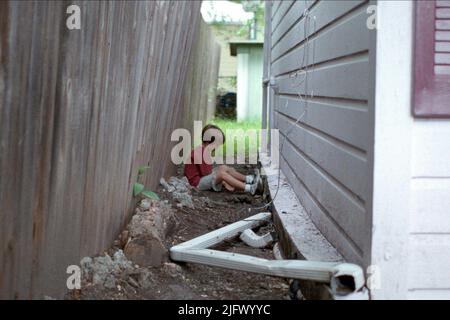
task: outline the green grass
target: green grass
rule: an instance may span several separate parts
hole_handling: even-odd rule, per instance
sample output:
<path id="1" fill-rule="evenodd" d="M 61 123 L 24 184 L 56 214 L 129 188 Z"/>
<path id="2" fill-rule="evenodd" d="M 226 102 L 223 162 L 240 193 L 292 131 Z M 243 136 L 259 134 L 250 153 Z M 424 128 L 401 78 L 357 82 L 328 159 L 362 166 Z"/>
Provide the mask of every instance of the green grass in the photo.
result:
<path id="1" fill-rule="evenodd" d="M 233 137 L 228 130 L 236 130 L 240 129 L 245 131 L 252 129 L 257 131 L 257 137 L 256 141 L 251 141 L 247 135 L 245 138 L 245 155 L 247 159 L 250 154 L 256 156 L 258 149 L 260 141 L 259 142 L 260 137 L 259 137 L 261 126 L 260 120 L 253 120 L 241 122 L 238 122 L 230 120 L 219 119 L 215 119 L 209 122 L 220 127 L 225 134 L 225 143 L 222 148 L 217 149 L 217 156 L 221 156 L 226 154 L 227 143 L 229 147 Z M 234 156 L 237 156 L 239 150 L 237 150 L 237 142 L 234 138 Z"/>

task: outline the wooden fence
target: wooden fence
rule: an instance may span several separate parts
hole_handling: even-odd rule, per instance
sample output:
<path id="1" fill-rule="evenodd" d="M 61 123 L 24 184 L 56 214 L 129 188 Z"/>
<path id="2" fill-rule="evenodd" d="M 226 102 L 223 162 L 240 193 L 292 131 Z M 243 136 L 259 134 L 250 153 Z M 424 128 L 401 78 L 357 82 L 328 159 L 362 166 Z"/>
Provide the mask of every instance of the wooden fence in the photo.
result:
<path id="1" fill-rule="evenodd" d="M 59 296 L 66 290 L 66 266 L 79 263 L 81 257 L 100 253 L 108 247 L 129 218 L 133 207 L 132 187 L 136 179 L 138 166 L 150 165 L 144 180 L 147 186 L 154 188 L 161 176 L 170 173 L 170 132 L 182 123 L 184 109 L 203 107 L 198 102 L 184 107 L 183 92 L 189 65 L 191 49 L 200 38 L 196 37 L 200 16 L 200 1 L 116 2 L 91 1 L 49 2 L 1 1 L 0 6 L 0 298 L 41 298 L 45 295 Z M 66 27 L 67 7 L 76 3 L 81 9 L 81 30 L 70 30 Z M 190 91 L 204 90 L 199 84 Z M 192 81 L 196 81 L 196 75 L 190 74 Z M 202 77 L 211 69 L 204 69 Z"/>
<path id="2" fill-rule="evenodd" d="M 185 85 L 185 94 L 183 99 L 183 103 L 186 111 L 183 124 L 187 128 L 192 129 L 193 125 L 193 121 L 203 121 L 204 124 L 214 116 L 216 104 L 216 93 L 219 70 L 220 58 L 220 45 L 216 42 L 213 31 L 202 19 L 199 19 L 197 27 L 199 31 L 197 35 L 197 39 L 190 58 L 189 68 Z"/>

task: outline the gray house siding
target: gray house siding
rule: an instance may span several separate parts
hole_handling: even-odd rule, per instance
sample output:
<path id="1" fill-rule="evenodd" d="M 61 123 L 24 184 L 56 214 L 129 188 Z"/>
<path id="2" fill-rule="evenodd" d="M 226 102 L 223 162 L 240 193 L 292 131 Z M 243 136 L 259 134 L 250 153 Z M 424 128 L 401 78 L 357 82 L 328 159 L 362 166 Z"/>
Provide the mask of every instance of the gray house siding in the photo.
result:
<path id="1" fill-rule="evenodd" d="M 280 130 L 280 165 L 300 200 L 314 222 L 325 236 L 347 260 L 365 265 L 369 265 L 371 229 L 371 200 L 374 84 L 374 34 L 367 27 L 369 1 L 276 1 L 271 4 L 270 41 L 270 48 L 266 63 L 270 65 L 269 76 L 275 80 L 275 88 L 268 100 L 271 104 L 268 109 L 271 126 Z M 308 80 L 304 81 L 304 75 L 293 77 L 302 67 L 305 53 L 309 62 Z M 309 9 L 310 23 L 306 23 L 303 14 L 305 9 Z M 298 96 L 309 95 L 306 101 Z M 303 112 L 307 109 L 301 120 L 296 122 Z"/>

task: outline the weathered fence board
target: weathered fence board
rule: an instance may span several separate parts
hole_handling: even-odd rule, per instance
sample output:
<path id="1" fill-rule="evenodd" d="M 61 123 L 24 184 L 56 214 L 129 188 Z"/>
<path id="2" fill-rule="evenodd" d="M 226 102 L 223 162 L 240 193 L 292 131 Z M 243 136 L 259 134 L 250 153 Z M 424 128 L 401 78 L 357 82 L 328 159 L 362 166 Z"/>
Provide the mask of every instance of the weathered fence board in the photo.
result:
<path id="1" fill-rule="evenodd" d="M 98 253 L 107 248 L 129 217 L 133 206 L 132 189 L 140 165 L 151 165 L 144 179 L 147 187 L 154 188 L 160 176 L 170 172 L 170 132 L 181 124 L 188 108 L 206 108 L 204 103 L 185 106 L 183 99 L 185 81 L 189 68 L 191 47 L 203 39 L 198 37 L 200 1 L 132 1 L 71 1 L 55 2 L 1 1 L 0 6 L 0 298 L 42 298 L 44 294 L 58 296 L 66 289 L 67 265 L 79 263 L 80 257 Z M 66 26 L 66 7 L 75 3 L 81 7 L 81 30 L 69 30 Z M 202 74 L 212 83 L 217 75 L 205 68 Z M 205 49 L 212 41 L 209 37 Z"/>
<path id="2" fill-rule="evenodd" d="M 217 80 L 219 71 L 220 49 L 220 45 L 215 41 L 213 32 L 201 18 L 198 22 L 199 32 L 197 36 L 198 41 L 195 41 L 195 45 L 189 63 L 188 78 L 186 79 L 183 102 L 185 111 L 183 123 L 186 128 L 192 129 L 193 125 L 193 121 L 203 121 L 204 124 L 213 117 L 215 112 Z"/>

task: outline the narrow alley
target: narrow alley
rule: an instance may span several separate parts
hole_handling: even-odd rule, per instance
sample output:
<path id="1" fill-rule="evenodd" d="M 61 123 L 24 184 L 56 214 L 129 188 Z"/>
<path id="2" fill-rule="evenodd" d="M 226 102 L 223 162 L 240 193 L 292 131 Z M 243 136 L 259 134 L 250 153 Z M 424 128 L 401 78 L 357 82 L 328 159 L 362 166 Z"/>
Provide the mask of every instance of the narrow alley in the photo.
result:
<path id="1" fill-rule="evenodd" d="M 4 0 L 0 2 L 0 300 L 142 300 L 173 300 L 172 313 L 181 300 L 202 300 L 205 306 L 217 300 L 279 300 L 273 305 L 290 304 L 295 313 L 302 302 L 284 300 L 385 300 L 450 299 L 450 36 L 450 0 L 214 0 L 174 1 Z"/>
<path id="2" fill-rule="evenodd" d="M 160 196 L 160 200 L 144 200 L 137 207 L 135 212 L 143 217 L 135 227 L 140 228 L 145 225 L 145 219 L 152 222 L 160 216 L 166 216 L 164 230 L 160 232 L 165 249 L 161 257 L 158 250 L 149 250 L 136 253 L 132 252 L 130 256 L 137 256 L 138 261 L 156 265 L 152 267 L 141 267 L 134 261 L 127 259 L 122 250 L 127 253 L 127 245 L 133 232 L 130 226 L 124 230 L 111 248 L 102 256 L 82 259 L 83 275 L 82 289 L 73 291 L 65 297 L 69 299 L 188 299 L 269 300 L 292 299 L 289 295 L 289 283 L 287 279 L 213 267 L 197 264 L 171 262 L 168 258 L 168 249 L 172 246 L 245 218 L 260 211 L 250 210 L 264 206 L 267 195 L 250 196 L 246 194 L 219 193 L 211 191 L 198 191 L 190 186 L 181 174 L 164 183 L 166 188 L 161 185 L 156 191 Z M 273 249 L 274 242 L 262 249 L 250 247 L 238 239 L 225 242 L 215 249 L 271 259 L 275 259 Z M 272 225 L 265 225 L 256 231 L 261 234 L 275 231 Z M 252 172 L 252 165 L 237 165 L 237 169 L 242 172 Z M 149 235 L 144 231 L 137 237 L 144 239 Z"/>

